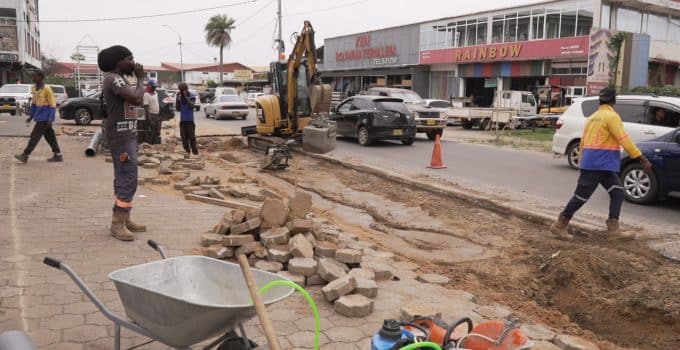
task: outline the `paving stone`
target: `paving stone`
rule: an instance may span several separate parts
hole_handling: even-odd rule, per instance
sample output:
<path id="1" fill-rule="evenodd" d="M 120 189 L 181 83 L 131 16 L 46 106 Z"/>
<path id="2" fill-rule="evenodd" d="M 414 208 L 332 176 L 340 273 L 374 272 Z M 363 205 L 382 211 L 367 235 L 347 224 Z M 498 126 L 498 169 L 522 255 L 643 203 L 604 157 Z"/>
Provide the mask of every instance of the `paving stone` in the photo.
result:
<path id="1" fill-rule="evenodd" d="M 173 185 L 173 188 L 176 190 L 182 190 L 187 187 L 191 186 L 190 184 L 183 182 L 178 182 Z"/>
<path id="2" fill-rule="evenodd" d="M 209 191 L 209 197 L 220 199 L 225 199 L 225 197 L 221 192 L 214 188 L 211 188 Z"/>
<path id="3" fill-rule="evenodd" d="M 219 244 L 222 242 L 223 236 L 218 234 L 212 233 L 206 233 L 201 236 L 201 246 L 206 247 L 210 247 L 208 246 Z"/>
<path id="4" fill-rule="evenodd" d="M 219 187 L 219 185 L 207 184 L 200 184 L 201 188 L 208 190 L 214 189 L 218 189 Z"/>
<path id="5" fill-rule="evenodd" d="M 323 332 L 325 333 L 332 342 L 346 343 L 350 343 L 357 342 L 366 337 L 366 335 L 362 332 L 360 328 L 356 327 L 333 327 Z"/>
<path id="6" fill-rule="evenodd" d="M 161 162 L 161 160 L 155 157 L 148 157 L 145 162 L 145 164 L 153 164 L 157 166 L 160 166 Z"/>
<path id="7" fill-rule="evenodd" d="M 599 350 L 599 347 L 592 343 L 584 339 L 578 337 L 566 335 L 559 335 L 555 338 L 554 342 L 556 346 L 563 350 Z"/>
<path id="8" fill-rule="evenodd" d="M 292 259 L 288 263 L 288 271 L 293 274 L 303 275 L 307 277 L 316 274 L 317 268 L 317 262 L 310 258 L 299 258 L 297 257 Z"/>
<path id="9" fill-rule="evenodd" d="M 213 245 L 209 247 L 208 248 L 208 256 L 212 258 L 218 259 L 222 259 L 233 258 L 234 256 L 234 251 L 232 248 L 226 247 L 220 244 L 218 245 Z"/>
<path id="10" fill-rule="evenodd" d="M 139 155 L 137 159 L 137 163 L 140 165 L 141 165 L 147 162 L 148 159 L 146 155 Z"/>
<path id="11" fill-rule="evenodd" d="M 145 179 L 140 177 L 141 178 L 138 178 L 137 182 L 138 186 L 141 186 L 145 184 Z"/>
<path id="12" fill-rule="evenodd" d="M 288 215 L 288 209 L 282 200 L 272 199 L 267 199 L 263 204 L 261 209 L 260 214 L 264 223 L 268 224 L 268 227 L 278 227 L 283 226 L 286 222 Z"/>
<path id="13" fill-rule="evenodd" d="M 293 282 L 301 286 L 304 286 L 305 280 L 305 276 L 289 273 L 291 272 L 285 271 L 280 271 L 282 272 L 278 272 L 278 274 L 287 278 Z"/>
<path id="14" fill-rule="evenodd" d="M 508 319 L 512 315 L 512 311 L 508 309 L 498 305 L 483 305 L 477 307 L 474 311 L 484 317 L 488 319 Z"/>
<path id="15" fill-rule="evenodd" d="M 258 202 L 262 202 L 266 200 L 267 198 L 267 196 L 263 194 L 259 193 L 248 193 L 246 196 L 247 199 L 251 201 Z"/>
<path id="16" fill-rule="evenodd" d="M 187 193 L 192 193 L 195 191 L 199 191 L 203 189 L 199 186 L 195 186 L 191 185 L 193 186 L 184 187 L 182 190 L 182 192 L 186 194 Z"/>
<path id="17" fill-rule="evenodd" d="M 172 175 L 171 174 L 171 179 L 174 181 L 179 181 L 183 182 L 190 176 L 189 172 L 178 171 L 174 171 Z"/>
<path id="18" fill-rule="evenodd" d="M 351 293 L 355 290 L 357 286 L 357 282 L 355 278 L 351 276 L 345 276 L 337 279 L 331 282 L 322 288 L 322 292 L 326 300 L 330 302 L 334 301 L 343 296 Z"/>
<path id="19" fill-rule="evenodd" d="M 371 314 L 373 310 L 374 305 L 374 301 L 362 295 L 352 294 L 354 295 L 346 295 L 341 297 L 335 302 L 334 307 L 335 311 L 341 315 L 348 317 L 365 317 Z"/>
<path id="20" fill-rule="evenodd" d="M 334 258 L 337 247 L 334 243 L 330 242 L 322 241 L 317 240 L 317 241 L 314 247 L 315 255 L 319 257 L 321 257 Z"/>
<path id="21" fill-rule="evenodd" d="M 152 180 L 151 183 L 155 185 L 166 185 L 170 184 L 170 180 L 166 178 L 156 178 Z"/>
<path id="22" fill-rule="evenodd" d="M 322 224 L 317 222 L 313 222 L 311 231 L 317 241 L 326 241 L 326 237 Z"/>
<path id="23" fill-rule="evenodd" d="M 401 320 L 411 320 L 419 316 L 428 316 L 433 315 L 439 312 L 434 306 L 424 303 L 420 301 L 415 301 L 401 307 L 400 310 Z"/>
<path id="24" fill-rule="evenodd" d="M 200 177 L 198 176 L 192 176 L 185 180 L 185 182 L 190 184 L 194 186 L 200 185 Z"/>
<path id="25" fill-rule="evenodd" d="M 324 236 L 324 240 L 331 241 L 331 242 L 338 243 L 340 239 L 340 231 L 333 229 L 324 227 L 323 230 Z"/>
<path id="26" fill-rule="evenodd" d="M 401 261 L 399 262 L 394 262 L 392 265 L 398 270 L 404 270 L 413 271 L 419 268 L 419 265 L 416 264 L 411 262 L 405 261 Z"/>
<path id="27" fill-rule="evenodd" d="M 269 248 L 274 246 L 281 245 L 285 245 L 289 243 L 290 237 L 289 230 L 284 227 L 279 228 L 274 228 L 260 234 L 260 239 L 264 246 Z"/>
<path id="28" fill-rule="evenodd" d="M 297 235 L 290 239 L 289 246 L 290 244 L 290 252 L 292 256 L 297 257 L 309 258 L 313 258 L 314 254 L 314 250 L 313 246 L 305 237 L 301 235 Z"/>
<path id="29" fill-rule="evenodd" d="M 322 278 L 319 274 L 315 274 L 311 276 L 307 276 L 305 279 L 305 286 L 313 286 L 324 285 L 328 282 L 326 280 Z"/>
<path id="30" fill-rule="evenodd" d="M 294 219 L 289 222 L 288 222 L 287 226 L 291 233 L 292 234 L 304 233 L 309 232 L 312 228 L 312 224 L 313 224 L 311 220 L 303 219 Z"/>
<path id="31" fill-rule="evenodd" d="M 214 185 L 219 185 L 221 183 L 221 179 L 218 177 L 210 177 L 208 181 L 209 184 Z"/>
<path id="32" fill-rule="evenodd" d="M 258 218 L 254 218 L 243 223 L 231 226 L 230 228 L 230 232 L 232 235 L 236 235 L 252 231 L 260 227 L 262 221 Z"/>
<path id="33" fill-rule="evenodd" d="M 341 232 L 339 235 L 339 239 L 341 240 L 345 240 L 358 241 L 359 239 L 358 235 L 348 232 Z"/>
<path id="34" fill-rule="evenodd" d="M 237 257 L 242 254 L 245 255 L 251 254 L 261 249 L 263 250 L 265 249 L 261 242 L 253 242 L 240 246 L 240 247 L 236 249 L 235 254 Z"/>
<path id="35" fill-rule="evenodd" d="M 291 349 L 293 350 L 306 349 L 311 349 L 314 342 L 315 333 L 312 331 L 300 331 L 288 336 L 288 338 L 293 346 Z M 321 348 L 326 349 L 325 345 L 329 343 L 328 338 L 321 332 L 319 344 Z"/>
<path id="36" fill-rule="evenodd" d="M 450 282 L 450 278 L 447 277 L 442 275 L 431 273 L 426 274 L 420 275 L 416 277 L 416 280 L 422 282 L 422 283 L 426 283 L 442 285 L 448 284 Z"/>
<path id="37" fill-rule="evenodd" d="M 269 260 L 283 263 L 287 263 L 292 257 L 289 251 L 289 246 L 275 246 L 273 247 L 267 247 L 267 255 Z"/>
<path id="38" fill-rule="evenodd" d="M 229 235 L 221 236 L 222 238 L 221 242 L 224 246 L 229 247 L 239 247 L 251 243 L 255 242 L 253 235 L 247 234 L 243 234 L 239 235 Z"/>
<path id="39" fill-rule="evenodd" d="M 377 297 L 378 287 L 375 280 L 362 278 L 356 276 L 357 283 L 356 294 L 362 295 L 369 298 L 373 298 Z"/>
<path id="40" fill-rule="evenodd" d="M 375 280 L 376 278 L 375 272 L 373 270 L 362 268 L 354 268 L 349 271 L 348 275 L 353 276 L 358 279 L 360 278 L 364 279 Z"/>
<path id="41" fill-rule="evenodd" d="M 279 262 L 262 260 L 257 262 L 254 266 L 258 269 L 269 272 L 274 273 L 275 273 L 279 272 L 283 270 L 283 264 Z"/>
<path id="42" fill-rule="evenodd" d="M 545 341 L 536 341 L 538 342 L 534 342 L 534 346 L 531 347 L 531 350 L 561 350 L 560 348 L 552 343 Z"/>
<path id="43" fill-rule="evenodd" d="M 202 189 L 194 191 L 191 193 L 198 196 L 208 197 L 210 193 L 208 190 L 205 190 Z"/>
<path id="44" fill-rule="evenodd" d="M 335 260 L 342 263 L 351 264 L 356 264 L 361 263 L 363 256 L 361 252 L 356 250 L 350 249 L 338 249 L 335 254 Z"/>
<path id="45" fill-rule="evenodd" d="M 231 177 L 229 178 L 229 182 L 232 183 L 242 184 L 246 182 L 246 181 L 245 177 L 241 177 L 235 176 L 237 177 Z"/>
<path id="46" fill-rule="evenodd" d="M 160 165 L 158 169 L 158 173 L 162 175 L 167 175 L 172 174 L 173 170 L 172 171 L 171 167 L 173 164 L 173 162 L 169 161 L 163 161 Z"/>
<path id="47" fill-rule="evenodd" d="M 380 262 L 374 261 L 370 261 L 366 262 L 361 263 L 362 268 L 368 269 L 374 271 L 376 280 L 388 280 L 392 278 L 393 274 L 392 269 L 388 264 Z"/>
<path id="48" fill-rule="evenodd" d="M 283 196 L 271 190 L 267 189 L 261 189 L 260 192 L 268 198 L 277 199 L 283 199 Z"/>
<path id="49" fill-rule="evenodd" d="M 203 163 L 186 163 L 183 165 L 186 169 L 187 168 L 195 170 L 203 170 L 205 166 L 205 164 Z"/>
<path id="50" fill-rule="evenodd" d="M 243 198 L 247 197 L 248 193 L 248 192 L 243 189 L 237 187 L 233 187 L 226 190 L 226 192 L 231 196 L 235 198 Z"/>
<path id="51" fill-rule="evenodd" d="M 81 326 L 77 326 L 63 331 L 63 340 L 69 342 L 69 341 L 82 343 L 92 341 L 107 336 L 107 331 L 105 327 L 96 326 L 90 325 L 83 325 Z"/>
<path id="52" fill-rule="evenodd" d="M 305 192 L 300 191 L 296 191 L 293 196 L 288 199 L 288 206 L 290 210 L 290 215 L 295 218 L 305 219 L 311 211 L 312 207 L 312 198 L 310 194 Z"/>
<path id="53" fill-rule="evenodd" d="M 226 211 L 221 220 L 222 223 L 228 226 L 239 224 L 243 222 L 246 216 L 246 212 L 244 210 L 240 209 L 233 209 L 228 211 Z"/>
<path id="54" fill-rule="evenodd" d="M 556 333 L 544 326 L 540 325 L 531 325 L 525 324 L 521 326 L 521 331 L 531 339 L 538 341 L 552 341 L 556 337 Z"/>

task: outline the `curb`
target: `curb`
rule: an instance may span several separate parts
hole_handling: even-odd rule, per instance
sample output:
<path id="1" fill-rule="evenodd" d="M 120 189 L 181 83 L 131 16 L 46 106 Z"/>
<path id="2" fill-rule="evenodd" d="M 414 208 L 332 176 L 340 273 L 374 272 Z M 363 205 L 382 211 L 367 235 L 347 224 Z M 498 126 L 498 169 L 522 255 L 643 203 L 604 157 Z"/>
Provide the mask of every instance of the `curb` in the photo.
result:
<path id="1" fill-rule="evenodd" d="M 548 226 L 554 222 L 555 217 L 528 209 L 519 208 L 495 201 L 487 197 L 471 193 L 458 189 L 435 184 L 418 181 L 388 170 L 369 165 L 340 160 L 327 155 L 317 154 L 301 151 L 297 151 L 301 154 L 333 164 L 339 165 L 349 169 L 371 174 L 388 180 L 407 185 L 436 194 L 448 196 L 465 201 L 470 204 L 481 207 L 499 214 L 512 216 L 538 224 Z M 572 222 L 570 228 L 580 233 L 588 235 L 600 235 L 602 229 L 594 225 Z"/>

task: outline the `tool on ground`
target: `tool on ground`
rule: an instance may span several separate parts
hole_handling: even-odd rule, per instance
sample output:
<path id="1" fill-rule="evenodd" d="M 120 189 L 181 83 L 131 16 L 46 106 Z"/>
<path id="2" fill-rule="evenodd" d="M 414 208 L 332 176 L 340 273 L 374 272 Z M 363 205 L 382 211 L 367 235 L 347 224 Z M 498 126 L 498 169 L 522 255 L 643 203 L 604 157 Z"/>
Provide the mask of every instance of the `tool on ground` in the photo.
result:
<path id="1" fill-rule="evenodd" d="M 85 151 L 86 156 L 91 157 L 95 156 L 100 146 L 100 144 L 102 136 L 102 130 L 98 130 L 92 137 Z"/>
<path id="2" fill-rule="evenodd" d="M 256 311 L 264 330 L 267 341 L 271 350 L 281 350 L 281 347 L 262 299 L 257 289 L 255 280 L 252 273 L 247 257 L 243 254 L 239 254 L 237 258 L 243 274 L 248 289 L 255 306 Z"/>
<path id="3" fill-rule="evenodd" d="M 293 157 L 290 147 L 297 142 L 295 141 L 297 140 L 291 139 L 281 143 L 277 143 L 266 147 L 265 155 L 262 161 L 261 165 L 261 169 L 266 170 L 284 170 L 289 167 L 288 160 Z"/>
<path id="4" fill-rule="evenodd" d="M 441 169 L 446 168 L 446 165 L 444 165 L 442 158 L 441 142 L 439 133 L 438 135 L 437 133 L 435 140 L 432 156 L 431 163 L 426 167 L 433 169 Z"/>

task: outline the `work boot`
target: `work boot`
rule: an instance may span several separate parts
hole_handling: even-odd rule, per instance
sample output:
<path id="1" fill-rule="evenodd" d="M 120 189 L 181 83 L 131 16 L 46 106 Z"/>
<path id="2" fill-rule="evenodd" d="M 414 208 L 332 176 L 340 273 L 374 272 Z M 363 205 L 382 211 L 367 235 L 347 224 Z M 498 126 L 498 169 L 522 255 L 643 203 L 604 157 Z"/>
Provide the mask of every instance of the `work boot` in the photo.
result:
<path id="1" fill-rule="evenodd" d="M 52 158 L 50 158 L 46 161 L 51 162 L 63 162 L 63 156 L 60 154 L 55 153 Z"/>
<path id="2" fill-rule="evenodd" d="M 23 153 L 21 154 L 13 156 L 18 160 L 23 163 L 27 163 L 28 158 L 29 156 L 27 154 Z"/>
<path id="3" fill-rule="evenodd" d="M 620 228 L 618 219 L 610 219 L 606 221 L 607 231 L 607 240 L 612 241 L 626 241 L 635 239 L 635 234 L 631 232 L 621 231 Z"/>
<path id="4" fill-rule="evenodd" d="M 114 208 L 113 212 L 111 228 L 110 229 L 111 235 L 117 239 L 123 241 L 134 241 L 134 236 L 132 232 L 130 232 L 126 226 L 126 218 L 128 214 L 125 210 Z"/>
<path id="5" fill-rule="evenodd" d="M 126 227 L 129 231 L 134 232 L 146 232 L 146 225 L 138 224 L 131 221 L 130 216 L 130 211 L 129 211 L 127 212 L 126 213 L 126 217 L 125 221 Z"/>
<path id="6" fill-rule="evenodd" d="M 574 237 L 568 232 L 568 225 L 570 220 L 561 215 L 560 215 L 555 223 L 552 224 L 549 229 L 551 233 L 560 239 L 565 240 L 573 240 Z"/>

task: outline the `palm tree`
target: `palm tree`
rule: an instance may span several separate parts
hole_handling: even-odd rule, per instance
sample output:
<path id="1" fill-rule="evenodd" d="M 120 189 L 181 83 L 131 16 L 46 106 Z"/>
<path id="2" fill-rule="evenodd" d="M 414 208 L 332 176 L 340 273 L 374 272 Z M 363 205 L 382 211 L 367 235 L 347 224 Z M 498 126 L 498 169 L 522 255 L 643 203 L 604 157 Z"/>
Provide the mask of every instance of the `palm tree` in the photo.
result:
<path id="1" fill-rule="evenodd" d="M 235 20 L 225 15 L 216 15 L 211 17 L 206 25 L 204 30 L 207 44 L 214 47 L 219 47 L 220 51 L 220 86 L 223 82 L 223 49 L 230 46 L 232 42 L 231 34 L 231 30 L 235 28 L 234 24 Z"/>

